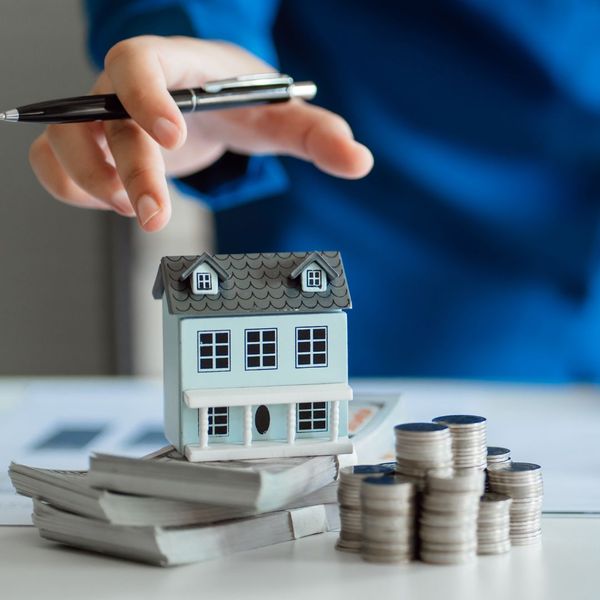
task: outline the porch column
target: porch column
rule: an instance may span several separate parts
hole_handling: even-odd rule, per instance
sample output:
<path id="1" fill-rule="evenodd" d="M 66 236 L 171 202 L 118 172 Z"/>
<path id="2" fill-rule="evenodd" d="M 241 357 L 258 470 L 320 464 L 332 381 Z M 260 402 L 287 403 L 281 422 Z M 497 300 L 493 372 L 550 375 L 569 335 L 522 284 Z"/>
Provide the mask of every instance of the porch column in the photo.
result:
<path id="1" fill-rule="evenodd" d="M 339 426 L 340 416 L 339 401 L 332 401 L 330 406 L 331 406 L 331 441 L 337 441 L 339 434 Z"/>
<path id="2" fill-rule="evenodd" d="M 244 446 L 252 446 L 252 406 L 247 404 L 244 408 Z"/>
<path id="3" fill-rule="evenodd" d="M 288 406 L 288 421 L 287 442 L 292 445 L 295 441 L 296 429 L 296 404 L 291 402 Z"/>
<path id="4" fill-rule="evenodd" d="M 199 444 L 201 448 L 207 448 L 208 446 L 208 407 L 201 407 L 199 410 Z"/>

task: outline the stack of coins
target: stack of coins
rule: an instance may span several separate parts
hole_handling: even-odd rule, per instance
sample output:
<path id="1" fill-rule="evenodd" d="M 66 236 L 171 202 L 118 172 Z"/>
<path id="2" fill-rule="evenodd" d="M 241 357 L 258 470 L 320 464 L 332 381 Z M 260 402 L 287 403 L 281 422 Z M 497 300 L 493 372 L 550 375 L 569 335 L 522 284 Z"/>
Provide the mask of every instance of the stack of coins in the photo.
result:
<path id="1" fill-rule="evenodd" d="M 404 563 L 415 558 L 415 539 L 416 491 L 413 483 L 404 478 L 397 476 L 395 477 L 369 477 L 363 480 L 361 485 L 362 533 L 361 555 L 366 561 L 385 563 Z"/>
<path id="2" fill-rule="evenodd" d="M 500 447 L 487 447 L 487 469 L 502 468 L 506 466 L 511 461 L 510 450 L 506 448 Z"/>
<path id="3" fill-rule="evenodd" d="M 447 415 L 433 419 L 434 423 L 447 425 L 450 429 L 455 469 L 474 469 L 485 470 L 487 463 L 486 419 L 480 416 L 466 415 Z"/>
<path id="4" fill-rule="evenodd" d="M 503 494 L 488 492 L 481 497 L 479 509 L 477 536 L 477 548 L 478 554 L 501 554 L 509 551 L 511 547 L 510 536 L 510 507 L 513 500 L 508 496 Z"/>
<path id="5" fill-rule="evenodd" d="M 452 445 L 449 427 L 445 425 L 433 423 L 406 423 L 395 426 L 396 448 L 396 472 L 411 479 L 417 486 L 419 490 L 423 489 L 427 473 L 432 470 L 440 474 L 451 474 L 453 461 L 452 454 Z"/>
<path id="6" fill-rule="evenodd" d="M 339 538 L 336 544 L 336 549 L 352 552 L 360 552 L 362 535 L 360 487 L 363 479 L 376 475 L 391 475 L 394 471 L 394 466 L 385 465 L 359 465 L 342 468 L 340 472 L 338 492 L 338 500 L 340 507 L 340 519 L 341 525 Z"/>
<path id="7" fill-rule="evenodd" d="M 541 538 L 541 514 L 543 495 L 543 487 L 541 466 L 531 463 L 512 462 L 505 467 L 488 471 L 489 483 L 492 491 L 508 495 L 513 499 L 510 509 L 510 537 L 512 545 L 523 545 L 535 543 Z"/>
<path id="8" fill-rule="evenodd" d="M 475 558 L 477 551 L 477 525 L 479 504 L 484 485 L 484 473 L 479 470 L 472 469 L 456 472 L 450 477 L 444 477 L 428 474 L 426 492 L 423 497 L 422 512 L 419 520 L 420 558 L 425 562 L 437 564 L 455 564 L 467 562 Z"/>

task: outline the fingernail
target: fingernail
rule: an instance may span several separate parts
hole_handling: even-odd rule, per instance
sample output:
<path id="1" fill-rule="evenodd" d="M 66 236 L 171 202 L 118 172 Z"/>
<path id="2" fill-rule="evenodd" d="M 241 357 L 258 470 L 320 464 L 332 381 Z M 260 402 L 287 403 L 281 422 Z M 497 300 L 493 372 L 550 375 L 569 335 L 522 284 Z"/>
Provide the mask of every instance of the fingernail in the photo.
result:
<path id="1" fill-rule="evenodd" d="M 148 195 L 141 196 L 136 205 L 136 210 L 140 224 L 143 226 L 147 224 L 150 220 L 160 212 L 161 208 L 154 198 Z"/>
<path id="2" fill-rule="evenodd" d="M 119 192 L 115 193 L 112 199 L 112 203 L 114 207 L 115 211 L 124 216 L 129 216 L 133 213 L 133 208 L 127 194 L 124 190 L 120 190 Z"/>
<path id="3" fill-rule="evenodd" d="M 164 117 L 160 117 L 155 122 L 153 128 L 153 134 L 162 146 L 172 146 L 179 140 L 180 134 L 179 128 L 173 123 Z"/>

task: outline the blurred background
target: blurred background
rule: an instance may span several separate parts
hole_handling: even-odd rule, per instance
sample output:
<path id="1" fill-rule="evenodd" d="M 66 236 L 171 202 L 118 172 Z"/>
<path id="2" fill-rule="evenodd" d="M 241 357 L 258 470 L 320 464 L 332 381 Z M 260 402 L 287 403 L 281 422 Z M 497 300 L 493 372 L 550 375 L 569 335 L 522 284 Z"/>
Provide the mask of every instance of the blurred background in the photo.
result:
<path id="1" fill-rule="evenodd" d="M 41 125 L 3 125 L 0 131 L 0 268 L 2 274 L 0 300 L 0 375 L 47 375 L 160 374 L 162 361 L 160 303 L 152 300 L 151 289 L 160 257 L 169 254 L 195 253 L 212 246 L 210 221 L 207 211 L 198 203 L 174 196 L 174 220 L 164 233 L 142 235 L 132 222 L 111 214 L 75 209 L 55 201 L 40 187 L 30 169 L 27 156 L 30 143 L 43 130 Z M 44 2 L 37 0 L 3 0 L 0 24 L 1 47 L 12 51 L 0 53 L 0 72 L 4 75 L 0 92 L 0 105 L 3 109 L 48 98 L 78 95 L 87 92 L 94 79 L 94 72 L 85 53 L 84 27 L 79 0 Z"/>

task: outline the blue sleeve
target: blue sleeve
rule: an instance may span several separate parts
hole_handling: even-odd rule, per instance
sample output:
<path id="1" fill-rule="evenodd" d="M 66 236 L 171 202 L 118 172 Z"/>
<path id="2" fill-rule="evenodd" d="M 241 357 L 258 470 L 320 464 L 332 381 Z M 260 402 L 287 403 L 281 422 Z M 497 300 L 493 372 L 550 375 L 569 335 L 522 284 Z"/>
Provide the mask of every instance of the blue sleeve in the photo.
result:
<path id="1" fill-rule="evenodd" d="M 273 65 L 278 62 L 272 39 L 271 30 L 279 5 L 280 0 L 173 0 L 83 0 L 88 21 L 88 50 L 96 66 L 101 69 L 106 52 L 115 44 L 121 40 L 140 35 L 181 35 L 229 41 L 239 45 Z M 287 188 L 287 177 L 278 160 L 271 156 L 239 157 L 228 153 L 212 166 L 191 177 L 173 182 L 187 193 L 198 196 L 215 210 L 222 210 L 247 202 L 279 194 Z"/>

